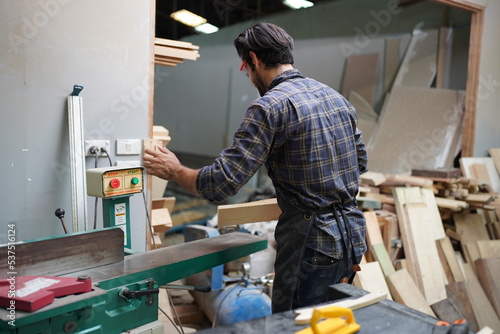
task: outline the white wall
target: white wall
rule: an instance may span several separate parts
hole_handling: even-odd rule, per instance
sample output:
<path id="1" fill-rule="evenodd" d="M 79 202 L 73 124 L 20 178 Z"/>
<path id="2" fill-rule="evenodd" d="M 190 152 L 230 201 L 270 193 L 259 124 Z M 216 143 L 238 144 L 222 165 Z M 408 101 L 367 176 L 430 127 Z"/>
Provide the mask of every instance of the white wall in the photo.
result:
<path id="1" fill-rule="evenodd" d="M 6 243 L 7 224 L 16 224 L 17 241 L 63 234 L 62 226 L 54 214 L 57 208 L 65 208 L 67 225 L 72 232 L 69 138 L 67 98 L 75 84 L 82 85 L 85 139 L 106 139 L 111 141 L 111 160 L 140 160 L 140 156 L 130 157 L 116 157 L 114 148 L 115 140 L 121 138 L 147 138 L 149 126 L 148 109 L 149 69 L 151 50 L 151 14 L 150 0 L 125 0 L 120 2 L 109 0 L 20 0 L 1 0 L 0 5 L 0 137 L 0 164 L 2 188 L 0 203 L 0 243 Z M 133 246 L 144 250 L 145 232 L 145 210 L 141 194 L 132 197 Z M 94 198 L 88 197 L 88 212 L 89 226 L 93 224 Z M 94 168 L 94 158 L 86 158 L 86 168 Z M 109 166 L 108 159 L 100 158 L 99 167 Z"/>

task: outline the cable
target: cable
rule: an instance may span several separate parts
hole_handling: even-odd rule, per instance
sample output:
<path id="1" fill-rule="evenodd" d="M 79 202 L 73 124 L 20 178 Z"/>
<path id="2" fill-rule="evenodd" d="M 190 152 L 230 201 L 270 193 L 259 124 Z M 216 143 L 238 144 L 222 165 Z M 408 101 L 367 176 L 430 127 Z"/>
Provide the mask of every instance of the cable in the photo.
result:
<path id="1" fill-rule="evenodd" d="M 175 329 L 176 329 L 178 333 L 182 334 L 182 333 L 179 329 L 178 327 L 168 314 L 160 307 L 158 307 L 160 311 L 164 314 L 171 323 Z"/>
<path id="2" fill-rule="evenodd" d="M 144 204 L 147 220 L 147 224 L 148 222 L 149 229 L 153 243 L 154 248 L 155 250 L 157 246 L 154 237 L 154 233 L 151 222 L 148 209 L 145 193 L 144 191 L 142 192 Z"/>
<path id="3" fill-rule="evenodd" d="M 177 320 L 179 324 L 179 328 L 181 329 L 182 334 L 185 334 L 183 328 L 182 324 L 180 320 L 180 318 L 175 308 L 173 301 L 171 297 L 170 291 L 168 289 L 166 290 L 172 310 L 174 313 L 175 317 Z"/>
<path id="4" fill-rule="evenodd" d="M 109 163 L 110 166 L 113 166 L 113 164 L 109 154 L 105 148 L 103 146 L 102 148 L 101 146 L 100 151 L 103 153 L 107 156 Z"/>
<path id="5" fill-rule="evenodd" d="M 94 154 L 95 162 L 95 168 L 99 167 L 98 166 L 98 157 L 99 151 L 97 147 L 94 146 L 90 148 L 89 151 Z M 95 230 L 97 227 L 97 211 L 98 201 L 98 197 L 95 197 L 94 212 L 94 222 L 93 229 Z"/>

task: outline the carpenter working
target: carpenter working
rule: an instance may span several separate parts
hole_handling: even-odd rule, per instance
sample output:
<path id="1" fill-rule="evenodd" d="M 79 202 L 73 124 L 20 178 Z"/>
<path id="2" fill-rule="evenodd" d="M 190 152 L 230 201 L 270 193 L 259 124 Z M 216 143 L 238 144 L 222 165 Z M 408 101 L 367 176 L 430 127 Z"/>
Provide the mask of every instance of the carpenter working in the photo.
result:
<path id="1" fill-rule="evenodd" d="M 211 201 L 222 201 L 233 195 L 264 165 L 274 185 L 279 206 L 282 211 L 275 232 L 277 247 L 272 299 L 273 313 L 328 302 L 328 287 L 339 282 L 352 282 L 360 260 L 366 249 L 365 239 L 366 223 L 355 199 L 358 191 L 360 174 L 366 171 L 367 157 L 361 133 L 358 129 L 356 110 L 342 95 L 326 85 L 302 75 L 293 65 L 293 39 L 281 27 L 268 23 L 258 23 L 242 32 L 233 43 L 242 62 L 239 70 L 246 74 L 261 96 L 251 104 L 234 136 L 232 145 L 222 151 L 213 164 L 199 169 L 192 169 L 182 165 L 175 155 L 166 148 L 146 149 L 143 161 L 148 173 L 178 183 L 187 190 Z"/>

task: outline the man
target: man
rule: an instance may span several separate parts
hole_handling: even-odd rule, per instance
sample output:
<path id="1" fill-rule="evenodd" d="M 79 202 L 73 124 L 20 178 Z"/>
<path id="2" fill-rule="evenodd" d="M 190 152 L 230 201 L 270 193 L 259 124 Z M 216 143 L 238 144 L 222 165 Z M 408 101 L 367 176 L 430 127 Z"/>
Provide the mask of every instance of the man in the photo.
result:
<path id="1" fill-rule="evenodd" d="M 316 304 L 328 301 L 328 286 L 341 282 L 352 282 L 359 261 L 366 250 L 365 238 L 366 224 L 361 211 L 357 208 L 355 198 L 358 191 L 359 175 L 366 170 L 367 157 L 361 134 L 356 125 L 356 112 L 352 105 L 333 89 L 312 79 L 303 77 L 293 66 L 293 39 L 280 27 L 267 23 L 258 23 L 242 32 L 233 42 L 242 61 L 241 68 L 262 96 L 252 103 L 234 136 L 233 144 L 224 150 L 212 165 L 195 170 L 183 166 L 169 149 L 145 150 L 144 164 L 149 174 L 178 182 L 182 187 L 211 201 L 221 201 L 234 194 L 254 175 L 261 166 L 265 165 L 276 189 L 278 203 L 282 211 L 275 232 L 277 247 L 272 299 L 273 313 Z"/>

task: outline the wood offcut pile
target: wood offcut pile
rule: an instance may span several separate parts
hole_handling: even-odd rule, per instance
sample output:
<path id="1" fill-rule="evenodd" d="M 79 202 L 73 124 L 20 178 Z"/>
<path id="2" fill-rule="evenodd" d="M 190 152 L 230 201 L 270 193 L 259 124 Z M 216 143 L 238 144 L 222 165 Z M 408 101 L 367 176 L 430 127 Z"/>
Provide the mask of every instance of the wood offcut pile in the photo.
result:
<path id="1" fill-rule="evenodd" d="M 499 149 L 493 149 L 489 151 L 493 158 L 461 158 L 461 169 L 441 170 L 414 170 L 412 176 L 398 175 L 386 175 L 369 171 L 362 175 L 362 187 L 358 198 L 367 222 L 367 243 L 369 247 L 355 281 L 355 285 L 369 291 L 385 290 L 393 300 L 443 320 L 451 322 L 459 318 L 467 318 L 473 331 L 488 327 L 500 333 L 500 203 L 498 183 L 500 170 Z M 496 161 L 498 170 L 493 166 Z M 491 163 L 494 169 L 488 169 Z"/>

